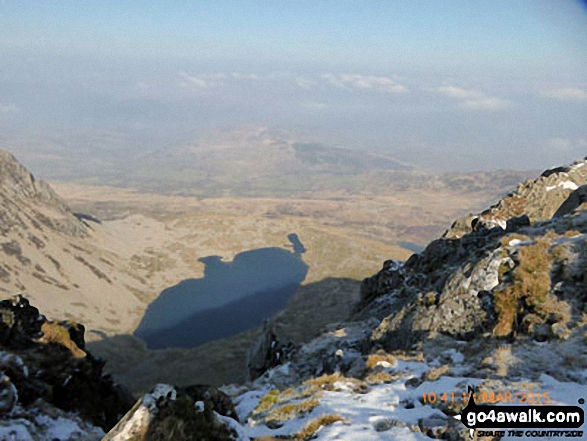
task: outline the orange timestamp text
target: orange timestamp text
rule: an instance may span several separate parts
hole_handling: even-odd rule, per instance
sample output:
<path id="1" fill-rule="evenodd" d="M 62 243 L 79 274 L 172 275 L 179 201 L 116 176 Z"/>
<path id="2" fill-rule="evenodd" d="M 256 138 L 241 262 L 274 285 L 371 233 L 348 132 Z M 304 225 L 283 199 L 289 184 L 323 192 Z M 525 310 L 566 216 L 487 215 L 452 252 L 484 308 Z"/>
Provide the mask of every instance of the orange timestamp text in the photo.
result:
<path id="1" fill-rule="evenodd" d="M 549 392 L 523 392 L 501 391 L 480 391 L 473 394 L 473 398 L 476 404 L 524 404 L 531 405 L 550 404 L 552 401 L 549 396 Z M 450 392 L 430 392 L 422 394 L 422 404 L 447 403 L 455 403 L 459 402 L 468 403 L 470 396 L 465 392 L 452 391 Z"/>

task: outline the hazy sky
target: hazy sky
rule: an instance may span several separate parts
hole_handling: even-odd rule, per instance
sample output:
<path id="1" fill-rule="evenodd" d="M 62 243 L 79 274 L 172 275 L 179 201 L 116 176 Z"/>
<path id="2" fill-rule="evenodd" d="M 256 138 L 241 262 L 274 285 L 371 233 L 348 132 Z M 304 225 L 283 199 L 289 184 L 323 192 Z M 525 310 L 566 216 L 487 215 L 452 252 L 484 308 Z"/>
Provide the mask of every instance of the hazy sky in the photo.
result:
<path id="1" fill-rule="evenodd" d="M 128 157 L 140 151 L 173 147 L 194 141 L 211 131 L 250 126 L 265 126 L 303 140 L 386 153 L 418 165 L 435 169 L 542 168 L 587 155 L 587 5 L 581 0 L 396 1 L 244 1 L 101 1 L 0 0 L 0 142 L 4 147 L 30 158 L 54 152 Z"/>

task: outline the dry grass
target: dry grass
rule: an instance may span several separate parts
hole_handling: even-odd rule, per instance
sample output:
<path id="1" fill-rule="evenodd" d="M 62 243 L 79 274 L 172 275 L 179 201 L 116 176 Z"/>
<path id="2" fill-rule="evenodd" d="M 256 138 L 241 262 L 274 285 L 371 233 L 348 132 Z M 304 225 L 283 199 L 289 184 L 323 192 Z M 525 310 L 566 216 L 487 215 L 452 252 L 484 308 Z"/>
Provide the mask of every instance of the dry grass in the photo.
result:
<path id="1" fill-rule="evenodd" d="M 277 408 L 272 410 L 267 417 L 267 421 L 275 421 L 280 422 L 292 419 L 292 418 L 301 416 L 310 412 L 321 403 L 316 399 L 306 399 L 298 402 L 286 404 Z"/>
<path id="2" fill-rule="evenodd" d="M 253 413 L 255 415 L 268 411 L 278 405 L 296 400 L 303 400 L 311 397 L 315 399 L 320 397 L 321 393 L 321 390 L 315 386 L 307 385 L 308 386 L 303 386 L 297 389 L 289 388 L 281 392 L 277 389 L 273 389 L 261 398 Z"/>
<path id="3" fill-rule="evenodd" d="M 495 306 L 498 317 L 497 323 L 493 331 L 494 335 L 500 337 L 507 336 L 514 330 L 516 319 L 521 310 L 522 303 L 532 309 L 542 318 L 547 318 L 549 314 L 554 314 L 562 321 L 565 317 L 561 317 L 562 303 L 554 296 L 550 294 L 550 274 L 552 266 L 552 257 L 549 253 L 550 241 L 542 238 L 537 240 L 534 244 L 520 248 L 518 252 L 518 264 L 511 272 L 511 281 L 505 288 L 495 293 Z"/>
<path id="4" fill-rule="evenodd" d="M 79 348 L 75 342 L 71 340 L 69 332 L 67 328 L 57 323 L 51 323 L 47 322 L 42 325 L 43 336 L 39 340 L 44 343 L 54 343 L 65 347 L 70 350 L 73 356 L 77 358 L 82 358 L 86 356 L 86 354 L 83 350 Z"/>
<path id="5" fill-rule="evenodd" d="M 279 390 L 273 389 L 261 398 L 258 404 L 253 413 L 259 413 L 268 410 L 279 402 L 280 394 Z"/>
<path id="6" fill-rule="evenodd" d="M 393 375 L 387 372 L 374 372 L 376 373 L 371 373 L 365 377 L 365 382 L 369 385 L 376 385 L 384 383 L 391 383 L 399 377 L 397 375 Z"/>
<path id="7" fill-rule="evenodd" d="M 565 230 L 564 236 L 570 238 L 578 236 L 582 234 L 582 233 L 576 230 L 567 230 L 566 232 Z"/>
<path id="8" fill-rule="evenodd" d="M 394 357 L 399 360 L 405 361 L 424 362 L 426 361 L 423 353 L 421 352 L 416 352 L 398 351 L 394 351 Z"/>
<path id="9" fill-rule="evenodd" d="M 371 370 L 376 368 L 379 362 L 383 364 L 387 363 L 393 367 L 397 362 L 396 358 L 391 355 L 381 351 L 374 354 L 369 355 L 366 362 L 366 367 Z"/>
<path id="10" fill-rule="evenodd" d="M 312 439 L 312 438 L 319 429 L 320 427 L 327 426 L 331 425 L 337 422 L 346 421 L 341 415 L 337 414 L 326 414 L 328 415 L 323 415 L 311 421 L 296 435 L 295 439 L 298 441 L 304 441 Z"/>
<path id="11" fill-rule="evenodd" d="M 319 377 L 313 378 L 305 381 L 303 385 L 313 386 L 319 389 L 326 390 L 330 391 L 338 389 L 335 383 L 343 383 L 352 385 L 353 388 L 357 388 L 361 387 L 361 383 L 358 379 L 344 377 L 340 372 L 336 372 L 332 374 L 326 374 Z"/>
<path id="12" fill-rule="evenodd" d="M 279 401 L 284 402 L 290 400 L 298 399 L 302 399 L 310 397 L 319 397 L 321 394 L 321 390 L 314 386 L 305 386 L 298 389 L 294 389 L 290 388 L 283 391 L 280 395 Z"/>
<path id="13" fill-rule="evenodd" d="M 425 381 L 437 381 L 440 377 L 449 373 L 450 371 L 450 366 L 448 365 L 444 365 L 439 367 L 433 368 L 427 371 L 421 378 Z"/>

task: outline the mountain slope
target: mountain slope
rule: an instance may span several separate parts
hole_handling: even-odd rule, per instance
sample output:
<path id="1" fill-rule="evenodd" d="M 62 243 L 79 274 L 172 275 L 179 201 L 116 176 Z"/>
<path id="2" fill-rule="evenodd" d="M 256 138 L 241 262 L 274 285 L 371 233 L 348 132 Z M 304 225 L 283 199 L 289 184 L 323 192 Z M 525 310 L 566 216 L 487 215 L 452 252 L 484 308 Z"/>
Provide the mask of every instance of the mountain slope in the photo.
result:
<path id="1" fill-rule="evenodd" d="M 98 248 L 94 244 L 96 222 L 78 219 L 69 209 L 66 204 L 45 182 L 37 180 L 9 153 L 0 151 L 0 292 L 7 296 L 16 292 L 24 293 L 50 316 L 63 316 L 83 321 L 91 328 L 109 332 L 126 330 L 138 319 L 142 304 L 127 287 L 140 287 L 140 282 L 122 268 L 126 267 L 114 254 Z"/>

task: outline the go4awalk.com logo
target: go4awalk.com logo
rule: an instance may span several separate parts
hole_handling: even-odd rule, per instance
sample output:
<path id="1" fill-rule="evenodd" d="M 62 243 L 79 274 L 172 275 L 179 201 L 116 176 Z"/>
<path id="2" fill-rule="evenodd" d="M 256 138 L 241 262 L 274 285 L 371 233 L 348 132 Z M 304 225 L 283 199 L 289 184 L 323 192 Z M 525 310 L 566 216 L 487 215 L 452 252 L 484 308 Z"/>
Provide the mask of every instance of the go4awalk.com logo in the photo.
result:
<path id="1" fill-rule="evenodd" d="M 467 427 L 472 439 L 477 429 L 477 436 L 517 437 L 538 438 L 576 438 L 583 439 L 584 430 L 580 430 L 584 423 L 584 411 L 580 406 L 550 405 L 477 405 L 474 400 L 473 388 L 468 388 L 469 398 L 468 403 L 461 414 L 453 417 L 459 420 Z M 584 399 L 580 399 L 578 404 L 584 404 Z"/>

